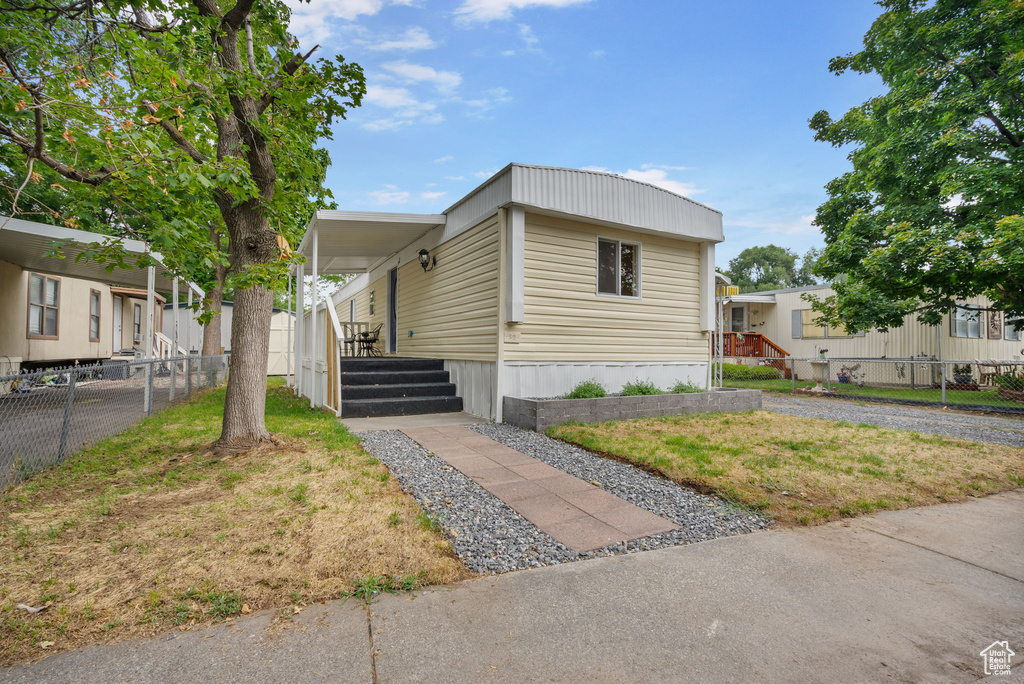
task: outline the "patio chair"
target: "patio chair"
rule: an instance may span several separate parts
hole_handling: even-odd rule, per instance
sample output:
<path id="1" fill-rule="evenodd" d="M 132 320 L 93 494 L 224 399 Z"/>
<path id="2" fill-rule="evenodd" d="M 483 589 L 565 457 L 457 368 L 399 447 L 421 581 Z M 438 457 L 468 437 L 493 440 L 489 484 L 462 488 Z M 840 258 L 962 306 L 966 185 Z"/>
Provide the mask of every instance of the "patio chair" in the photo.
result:
<path id="1" fill-rule="evenodd" d="M 366 356 L 384 356 L 376 346 L 378 342 L 383 323 L 376 326 L 371 332 L 361 333 L 359 340 L 360 354 Z"/>
<path id="2" fill-rule="evenodd" d="M 359 348 L 357 342 L 358 337 L 355 331 L 355 326 L 342 324 L 346 335 L 343 339 L 344 351 L 344 356 L 355 356 L 359 355 Z"/>

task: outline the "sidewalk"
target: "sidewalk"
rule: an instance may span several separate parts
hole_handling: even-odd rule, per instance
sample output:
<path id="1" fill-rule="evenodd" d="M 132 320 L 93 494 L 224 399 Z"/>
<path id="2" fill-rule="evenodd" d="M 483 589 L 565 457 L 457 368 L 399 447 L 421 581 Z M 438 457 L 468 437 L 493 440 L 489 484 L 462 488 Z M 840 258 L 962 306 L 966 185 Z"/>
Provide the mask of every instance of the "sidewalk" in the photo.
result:
<path id="1" fill-rule="evenodd" d="M 383 682 L 748 682 L 977 681 L 983 674 L 980 652 L 995 640 L 1006 640 L 1015 652 L 1015 676 L 993 679 L 1002 682 L 1020 681 L 1024 654 L 1024 489 L 964 503 L 892 512 L 814 528 L 767 532 L 478 579 L 450 588 L 384 597 L 368 609 L 354 601 L 309 607 L 295 618 L 293 629 L 269 631 L 270 611 L 206 631 L 170 634 L 150 641 L 94 647 L 0 673 L 0 682 Z"/>

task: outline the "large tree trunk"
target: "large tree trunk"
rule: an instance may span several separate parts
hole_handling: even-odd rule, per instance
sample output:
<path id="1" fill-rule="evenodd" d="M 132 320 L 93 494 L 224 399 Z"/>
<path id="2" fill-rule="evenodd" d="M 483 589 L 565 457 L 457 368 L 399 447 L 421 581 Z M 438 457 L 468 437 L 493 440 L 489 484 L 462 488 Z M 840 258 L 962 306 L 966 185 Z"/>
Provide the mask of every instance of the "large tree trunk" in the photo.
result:
<path id="1" fill-rule="evenodd" d="M 222 336 L 221 332 L 222 318 L 222 309 L 221 292 L 219 288 L 216 290 L 211 290 L 209 294 L 211 296 L 207 310 L 215 314 L 211 320 L 204 325 L 203 330 L 202 356 L 208 356 L 218 355 L 222 353 Z M 212 298 L 215 293 L 217 298 Z"/>
<path id="2" fill-rule="evenodd" d="M 272 290 L 261 286 L 235 290 L 231 331 L 231 352 L 225 410 L 221 436 L 217 443 L 219 447 L 233 450 L 248 448 L 271 438 L 265 426 L 265 410 L 270 331 L 274 296 Z M 269 221 L 255 202 L 248 202 L 236 207 L 223 202 L 221 208 L 231 235 L 230 247 L 231 261 L 240 272 L 249 266 L 267 263 L 279 255 L 276 233 L 270 228 Z"/>

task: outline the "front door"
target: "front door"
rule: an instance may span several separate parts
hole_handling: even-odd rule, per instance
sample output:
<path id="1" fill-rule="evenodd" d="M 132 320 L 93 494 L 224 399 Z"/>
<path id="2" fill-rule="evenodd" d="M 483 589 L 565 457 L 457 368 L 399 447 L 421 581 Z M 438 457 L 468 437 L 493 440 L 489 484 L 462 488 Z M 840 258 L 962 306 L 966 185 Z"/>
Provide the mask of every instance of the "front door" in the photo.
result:
<path id="1" fill-rule="evenodd" d="M 387 352 L 392 354 L 397 353 L 397 313 L 396 309 L 397 297 L 397 267 L 388 271 L 387 319 Z"/>
<path id="2" fill-rule="evenodd" d="M 113 300 L 113 332 L 112 353 L 116 354 L 120 352 L 123 344 L 122 337 L 122 297 L 114 295 Z"/>
<path id="3" fill-rule="evenodd" d="M 732 332 L 742 332 L 746 330 L 745 319 L 745 307 L 741 305 L 739 306 L 733 305 L 731 309 L 731 324 L 730 328 Z"/>

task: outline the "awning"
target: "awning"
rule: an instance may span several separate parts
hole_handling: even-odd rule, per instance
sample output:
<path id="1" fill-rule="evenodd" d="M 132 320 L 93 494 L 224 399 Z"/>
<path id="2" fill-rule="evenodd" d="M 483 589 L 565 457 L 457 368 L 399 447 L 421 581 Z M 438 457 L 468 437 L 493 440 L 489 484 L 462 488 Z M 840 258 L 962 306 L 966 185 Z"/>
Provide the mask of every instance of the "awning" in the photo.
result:
<path id="1" fill-rule="evenodd" d="M 775 304 L 776 302 L 774 295 L 742 294 L 726 296 L 723 302 L 728 303 L 750 303 Z"/>
<path id="2" fill-rule="evenodd" d="M 297 251 L 307 257 L 306 271 L 311 272 L 314 241 L 318 244 L 318 270 L 320 275 L 331 275 L 366 272 L 378 261 L 402 249 L 430 230 L 446 223 L 446 215 L 363 212 L 321 210 L 316 212 Z"/>
<path id="3" fill-rule="evenodd" d="M 104 244 L 111 241 L 121 243 L 128 252 L 141 255 L 150 252 L 146 243 L 137 240 L 121 239 L 94 233 L 0 216 L 0 260 L 17 265 L 26 270 L 53 275 L 64 276 L 96 281 L 110 285 L 140 289 L 145 292 L 147 288 L 147 268 L 115 269 L 107 274 L 105 264 L 83 260 L 76 260 L 78 256 L 96 244 Z M 156 267 L 155 289 L 170 292 L 174 276 L 163 267 L 161 256 L 157 253 L 150 253 L 158 263 Z M 63 258 L 43 256 L 53 250 L 53 242 L 71 240 L 78 244 L 60 248 Z M 182 282 L 202 296 L 203 290 L 197 286 Z"/>

